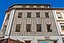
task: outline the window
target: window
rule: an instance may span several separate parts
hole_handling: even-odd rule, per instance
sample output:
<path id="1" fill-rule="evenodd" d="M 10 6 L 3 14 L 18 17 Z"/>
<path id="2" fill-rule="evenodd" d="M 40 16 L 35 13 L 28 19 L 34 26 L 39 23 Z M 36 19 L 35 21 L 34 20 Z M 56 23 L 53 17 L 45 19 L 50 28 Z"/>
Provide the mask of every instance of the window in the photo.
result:
<path id="1" fill-rule="evenodd" d="M 25 41 L 25 43 L 31 43 L 31 41 Z"/>
<path id="2" fill-rule="evenodd" d="M 64 31 L 64 23 L 59 24 L 61 25 L 61 30 Z"/>
<path id="3" fill-rule="evenodd" d="M 58 18 L 62 18 L 61 14 L 62 13 L 58 12 L 57 13 Z"/>
<path id="4" fill-rule="evenodd" d="M 57 40 L 55 40 L 54 43 L 57 43 Z"/>
<path id="5" fill-rule="evenodd" d="M 31 12 L 27 12 L 27 18 L 31 18 Z"/>
<path id="6" fill-rule="evenodd" d="M 21 24 L 16 24 L 16 32 L 20 32 L 20 28 Z"/>
<path id="7" fill-rule="evenodd" d="M 18 14 L 18 18 L 21 18 L 22 16 L 22 12 L 19 12 Z"/>
<path id="8" fill-rule="evenodd" d="M 26 24 L 26 30 L 27 32 L 31 32 L 31 24 Z"/>
<path id="9" fill-rule="evenodd" d="M 7 21 L 9 18 L 10 14 L 7 15 Z"/>
<path id="10" fill-rule="evenodd" d="M 47 12 L 45 12 L 45 17 L 48 18 L 49 18 L 49 13 Z"/>
<path id="11" fill-rule="evenodd" d="M 40 18 L 40 12 L 36 12 L 36 17 L 39 18 Z"/>
<path id="12" fill-rule="evenodd" d="M 64 30 L 64 26 L 61 26 L 61 29 Z"/>
<path id="13" fill-rule="evenodd" d="M 47 24 L 47 30 L 48 32 L 52 32 L 52 29 L 49 28 L 51 28 L 51 24 Z"/>
<path id="14" fill-rule="evenodd" d="M 41 32 L 41 24 L 37 24 L 36 28 L 37 26 L 37 32 Z"/>

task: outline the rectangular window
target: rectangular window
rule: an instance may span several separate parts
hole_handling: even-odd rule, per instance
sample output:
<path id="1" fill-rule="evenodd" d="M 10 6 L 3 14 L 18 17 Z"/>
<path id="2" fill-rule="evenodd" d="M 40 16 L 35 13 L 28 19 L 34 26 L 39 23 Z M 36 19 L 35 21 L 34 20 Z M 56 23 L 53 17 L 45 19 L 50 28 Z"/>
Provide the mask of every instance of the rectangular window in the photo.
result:
<path id="1" fill-rule="evenodd" d="M 20 28 L 21 24 L 16 24 L 16 32 L 20 32 Z"/>
<path id="2" fill-rule="evenodd" d="M 31 24 L 26 24 L 26 30 L 27 32 L 31 32 Z"/>
<path id="3" fill-rule="evenodd" d="M 22 16 L 22 12 L 19 12 L 18 14 L 18 18 L 21 18 Z"/>
<path id="4" fill-rule="evenodd" d="M 64 32 L 64 23 L 60 23 L 62 32 Z"/>
<path id="5" fill-rule="evenodd" d="M 40 18 L 40 12 L 36 12 L 36 17 L 39 18 Z"/>
<path id="6" fill-rule="evenodd" d="M 49 18 L 49 13 L 47 12 L 45 12 L 45 17 L 48 18 Z"/>
<path id="7" fill-rule="evenodd" d="M 47 24 L 47 30 L 48 32 L 52 32 L 52 29 L 49 28 L 51 28 L 51 24 Z"/>
<path id="8" fill-rule="evenodd" d="M 58 18 L 62 18 L 61 13 L 60 12 L 56 12 L 58 17 Z"/>
<path id="9" fill-rule="evenodd" d="M 25 43 L 31 43 L 31 41 L 25 41 Z"/>
<path id="10" fill-rule="evenodd" d="M 37 32 L 41 32 L 41 24 L 37 24 L 36 28 L 37 26 Z"/>
<path id="11" fill-rule="evenodd" d="M 64 26 L 61 26 L 61 29 L 64 30 Z"/>
<path id="12" fill-rule="evenodd" d="M 27 12 L 27 18 L 31 18 L 31 12 Z"/>

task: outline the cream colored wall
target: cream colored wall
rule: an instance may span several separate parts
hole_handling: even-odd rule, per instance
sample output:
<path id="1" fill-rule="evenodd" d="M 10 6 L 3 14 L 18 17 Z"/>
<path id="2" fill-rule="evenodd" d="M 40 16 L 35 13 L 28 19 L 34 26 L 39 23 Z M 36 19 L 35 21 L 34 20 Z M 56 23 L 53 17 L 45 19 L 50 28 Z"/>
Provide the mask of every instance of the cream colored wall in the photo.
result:
<path id="1" fill-rule="evenodd" d="M 44 35 L 48 34 L 53 35 L 58 35 L 56 27 L 54 20 L 53 15 L 51 10 L 16 10 L 13 23 L 12 26 L 11 36 L 12 35 L 26 35 L 24 36 L 28 35 L 30 36 L 33 35 Z M 36 32 L 36 24 L 42 24 L 42 32 Z M 31 30 L 31 32 L 26 32 L 26 24 L 31 24 L 32 25 Z M 21 28 L 20 32 L 15 32 L 16 26 L 16 24 L 21 24 Z M 52 32 L 47 32 L 46 25 L 47 24 L 51 24 L 51 26 Z M 22 17 L 23 18 L 18 18 L 18 12 L 23 12 Z M 46 18 L 45 16 L 45 12 L 49 12 L 50 18 Z M 27 12 L 31 12 L 31 18 L 27 18 Z M 36 12 L 40 12 L 40 18 L 36 18 Z"/>
<path id="2" fill-rule="evenodd" d="M 53 14 L 54 14 L 55 21 L 58 31 L 59 35 L 64 34 L 64 32 L 62 32 L 60 23 L 64 23 L 64 10 L 53 10 Z M 61 12 L 62 18 L 63 19 L 59 19 L 57 16 L 56 12 Z"/>

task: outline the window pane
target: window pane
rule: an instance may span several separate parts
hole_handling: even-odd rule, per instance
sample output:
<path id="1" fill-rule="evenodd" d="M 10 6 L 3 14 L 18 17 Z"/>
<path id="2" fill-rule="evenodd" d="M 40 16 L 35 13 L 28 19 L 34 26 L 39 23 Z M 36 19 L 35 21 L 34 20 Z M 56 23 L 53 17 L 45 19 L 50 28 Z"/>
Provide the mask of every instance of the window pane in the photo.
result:
<path id="1" fill-rule="evenodd" d="M 22 16 L 22 12 L 19 12 L 18 14 L 18 18 L 21 18 Z"/>
<path id="2" fill-rule="evenodd" d="M 37 32 L 41 32 L 41 24 L 37 24 Z"/>
<path id="3" fill-rule="evenodd" d="M 47 18 L 49 18 L 49 16 L 48 12 L 45 12 L 46 19 Z"/>
<path id="4" fill-rule="evenodd" d="M 27 18 L 31 18 L 31 12 L 27 12 Z"/>
<path id="5" fill-rule="evenodd" d="M 40 12 L 36 12 L 36 17 L 39 18 L 40 18 Z"/>
<path id="6" fill-rule="evenodd" d="M 26 24 L 26 31 L 29 32 L 31 31 L 31 24 Z"/>
<path id="7" fill-rule="evenodd" d="M 16 24 L 16 32 L 20 32 L 20 25 L 22 24 Z"/>
<path id="8" fill-rule="evenodd" d="M 51 25 L 52 24 L 47 24 L 47 30 L 48 32 L 52 32 L 52 29 L 50 29 Z"/>

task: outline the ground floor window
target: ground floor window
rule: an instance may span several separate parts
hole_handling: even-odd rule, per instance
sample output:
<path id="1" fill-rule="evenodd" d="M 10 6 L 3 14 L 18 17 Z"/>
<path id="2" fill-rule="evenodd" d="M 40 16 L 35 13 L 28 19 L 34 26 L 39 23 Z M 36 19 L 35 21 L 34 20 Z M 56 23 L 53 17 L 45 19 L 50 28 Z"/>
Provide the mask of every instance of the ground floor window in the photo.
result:
<path id="1" fill-rule="evenodd" d="M 25 43 L 31 43 L 31 41 L 27 40 L 25 40 Z"/>

